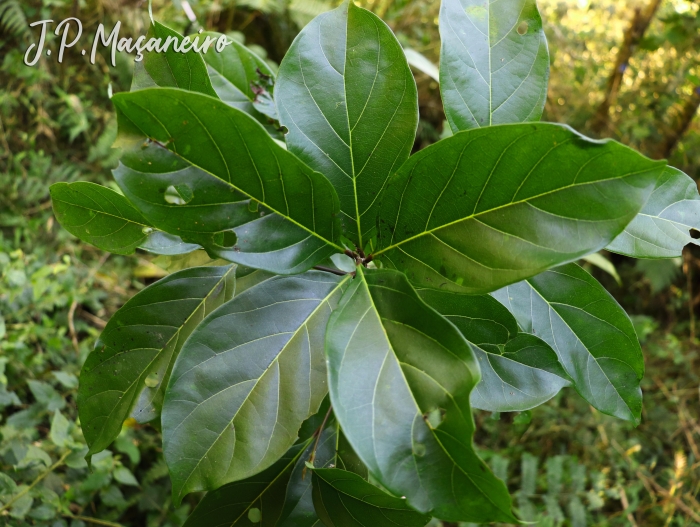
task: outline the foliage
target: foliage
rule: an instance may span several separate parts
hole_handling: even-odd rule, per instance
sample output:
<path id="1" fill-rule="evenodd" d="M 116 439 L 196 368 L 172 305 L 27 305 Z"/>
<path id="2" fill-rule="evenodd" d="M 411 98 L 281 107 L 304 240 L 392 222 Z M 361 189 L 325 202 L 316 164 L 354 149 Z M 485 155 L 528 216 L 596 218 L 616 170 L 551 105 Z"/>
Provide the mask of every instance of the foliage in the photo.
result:
<path id="1" fill-rule="evenodd" d="M 73 234 L 100 247 L 127 253 L 138 247 L 161 254 L 182 255 L 200 247 L 227 266 L 187 268 L 141 291 L 114 316 L 84 366 L 77 401 L 91 460 L 117 438 L 127 415 L 143 422 L 160 421 L 176 506 L 192 491 L 211 490 L 186 524 L 204 526 L 211 513 L 219 520 L 283 525 L 293 521 L 299 506 L 305 509 L 303 525 L 318 521 L 308 503 L 306 469 L 312 471 L 312 505 L 327 526 L 391 515 L 399 525 L 424 525 L 431 515 L 449 522 L 516 522 L 507 488 L 480 458 L 472 442 L 476 429 L 471 406 L 502 412 L 531 410 L 570 385 L 598 411 L 638 424 L 641 419 L 642 353 L 631 322 L 618 303 L 575 261 L 604 248 L 640 258 L 678 257 L 690 237 L 676 234 L 696 227 L 700 195 L 687 185 L 686 176 L 613 141 L 594 141 L 562 125 L 536 123 L 542 111 L 547 81 L 547 48 L 535 4 L 524 0 L 505 11 L 466 5 L 466 18 L 453 16 L 466 2 L 443 0 L 441 19 L 447 52 L 440 71 L 447 114 L 455 133 L 409 158 L 418 122 L 417 91 L 404 53 L 391 30 L 375 15 L 349 2 L 313 20 L 298 36 L 275 76 L 272 71 L 238 74 L 256 55 L 238 45 L 215 66 L 196 53 L 148 55 L 129 92 L 114 96 L 123 158 L 115 174 L 124 196 L 84 183 L 51 186 L 57 218 Z M 550 516 L 556 523 L 563 457 L 550 458 Z M 262 491 L 250 493 L 242 510 L 216 506 L 240 483 Z M 535 486 L 530 475 L 521 488 L 517 509 L 526 518 Z M 315 465 L 322 436 L 335 433 L 335 452 Z M 577 495 L 568 504 L 574 526 L 586 520 L 584 504 Z M 486 40 L 466 40 L 458 22 L 479 26 Z M 171 245 L 150 243 L 146 237 L 165 232 Z M 575 492 L 584 492 L 580 469 L 574 469 Z M 151 34 L 178 34 L 156 22 Z M 452 55 L 461 43 L 472 64 Z M 654 232 L 636 225 L 650 220 L 660 227 Z M 480 93 L 486 108 L 463 94 Z M 524 456 L 524 476 L 536 470 Z M 485 84 L 472 76 L 474 65 Z"/>

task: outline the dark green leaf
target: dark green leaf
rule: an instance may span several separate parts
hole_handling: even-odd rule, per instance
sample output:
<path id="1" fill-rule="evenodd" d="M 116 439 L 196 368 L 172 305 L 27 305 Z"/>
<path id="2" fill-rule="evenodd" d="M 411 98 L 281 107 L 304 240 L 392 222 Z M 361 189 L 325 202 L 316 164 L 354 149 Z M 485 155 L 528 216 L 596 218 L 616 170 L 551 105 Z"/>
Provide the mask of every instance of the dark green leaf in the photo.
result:
<path id="1" fill-rule="evenodd" d="M 448 120 L 453 132 L 499 124 L 539 121 L 546 101 L 549 72 L 549 53 L 540 15 L 535 0 L 501 0 L 490 2 L 475 0 L 442 0 L 440 15 L 440 32 L 442 43 L 440 73 L 441 91 Z"/>
<path id="2" fill-rule="evenodd" d="M 120 433 L 123 421 L 132 413 L 139 422 L 148 422 L 158 417 L 172 366 L 186 339 L 205 316 L 233 296 L 235 291 L 235 266 L 222 267 L 203 267 L 188 269 L 166 277 L 135 295 L 112 317 L 82 369 L 78 394 L 78 405 L 83 432 L 90 449 L 88 457 L 108 447 Z"/>
<path id="3" fill-rule="evenodd" d="M 479 369 L 468 343 L 454 326 L 422 301 L 402 274 L 388 270 L 364 271 L 359 267 L 357 277 L 344 294 L 338 309 L 329 322 L 326 340 L 326 352 L 328 356 L 330 394 L 335 414 L 355 451 L 369 469 L 369 473 L 393 494 L 406 497 L 411 507 L 445 520 L 481 522 L 498 521 L 515 522 L 507 489 L 477 456 L 472 445 L 474 427 L 469 400 L 470 392 L 479 380 Z"/>
<path id="4" fill-rule="evenodd" d="M 346 1 L 341 7 L 319 16 L 306 27 L 294 42 L 281 65 L 276 88 L 276 99 L 280 115 L 280 123 L 290 131 L 286 138 L 290 151 L 331 180 L 339 195 L 345 230 L 350 238 L 362 248 L 373 236 L 379 195 L 391 174 L 407 160 L 414 142 L 418 118 L 416 85 L 400 44 L 385 23 L 368 11 Z"/>
<path id="5" fill-rule="evenodd" d="M 119 166 L 114 172 L 114 176 L 126 196 L 154 226 L 204 246 L 212 256 L 223 258 L 236 263 L 280 274 L 293 274 L 305 271 L 336 250 L 296 225 L 261 207 L 253 213 L 250 200 L 223 181 L 181 160 L 178 156 L 156 144 L 151 144 L 145 148 L 139 148 L 124 155 Z M 166 198 L 167 190 L 189 194 L 189 201 Z M 226 232 L 234 235 L 231 247 L 221 247 Z"/>
<path id="6" fill-rule="evenodd" d="M 559 363 L 555 352 L 545 342 L 529 334 L 518 334 L 517 321 L 505 307 L 489 295 L 470 295 L 425 289 L 419 292 L 422 299 L 455 325 L 470 343 L 481 368 L 482 378 L 473 391 L 470 400 L 473 407 L 494 412 L 523 411 L 539 405 L 552 398 L 563 387 L 569 385 L 568 377 Z"/>
<path id="7" fill-rule="evenodd" d="M 672 167 L 667 167 L 646 204 L 642 210 L 617 238 L 606 248 L 610 251 L 638 258 L 671 258 L 681 256 L 683 248 L 690 243 L 699 244 L 690 235 L 690 229 L 700 229 L 700 198 L 696 182 L 681 171 Z"/>
<path id="8" fill-rule="evenodd" d="M 327 392 L 326 369 L 323 346 L 326 323 L 350 278 L 313 271 L 301 276 L 273 278 L 256 286 L 215 311 L 199 326 L 188 340 L 179 356 L 167 390 L 162 418 L 165 456 L 170 468 L 174 499 L 179 502 L 189 492 L 215 489 L 227 483 L 247 478 L 270 466 L 293 444 L 303 421 L 316 412 Z"/>
<path id="9" fill-rule="evenodd" d="M 537 274 L 551 267 L 574 260 L 604 247 L 617 236 L 642 208 L 665 166 L 664 162 L 653 161 L 616 142 L 590 140 L 561 125 L 535 123 L 489 127 L 459 133 L 415 154 L 390 181 L 381 208 L 378 256 L 389 266 L 404 272 L 419 286 L 469 293 L 484 293 Z"/>
<path id="10" fill-rule="evenodd" d="M 329 181 L 323 176 L 311 170 L 277 144 L 253 118 L 238 110 L 200 94 L 164 88 L 155 88 L 132 93 L 115 95 L 113 99 L 118 112 L 122 146 L 130 142 L 141 143 L 145 136 L 162 144 L 192 165 L 218 178 L 231 188 L 281 216 L 305 232 L 307 237 L 316 238 L 318 261 L 309 262 L 308 268 L 328 257 L 327 246 L 342 252 L 342 248 L 334 243 L 340 234 L 338 197 Z M 251 252 L 260 252 L 261 248 L 257 246 Z"/>
<path id="11" fill-rule="evenodd" d="M 175 45 L 179 48 L 185 38 L 191 41 L 196 37 L 184 37 L 177 32 L 155 21 L 148 31 L 147 38 L 159 39 L 164 46 L 170 40 L 170 45 L 164 53 L 148 52 L 144 54 L 143 64 L 145 72 L 155 85 L 162 87 L 170 87 L 202 93 L 214 97 L 218 97 L 216 92 L 213 88 L 209 77 L 206 65 L 200 53 L 192 50 L 184 54 L 174 51 Z M 144 86 L 143 82 L 135 76 L 137 87 Z M 200 37 L 200 44 L 205 40 Z"/>
<path id="12" fill-rule="evenodd" d="M 315 469 L 313 473 L 313 500 L 318 515 L 327 527 L 368 527 L 388 525 L 400 527 L 422 527 L 430 521 L 430 516 L 419 513 L 409 507 L 404 499 L 394 497 L 377 488 L 354 473 L 338 469 Z"/>
<path id="13" fill-rule="evenodd" d="M 311 475 L 305 466 L 314 452 L 316 463 L 320 466 L 325 466 L 333 462 L 335 455 L 337 426 L 332 417 L 327 420 L 325 429 L 319 430 L 329 409 L 326 402 L 317 414 L 305 422 L 300 433 L 301 439 L 279 460 L 266 470 L 245 480 L 228 484 L 206 494 L 183 527 L 226 527 L 258 525 L 260 527 L 312 527 L 318 520 L 313 506 L 311 492 Z M 251 522 L 250 515 L 255 519 L 259 512 L 260 522 Z M 320 431 L 322 436 L 317 440 L 317 435 Z M 257 512 L 249 513 L 256 508 Z"/>
<path id="14" fill-rule="evenodd" d="M 643 355 L 632 324 L 625 312 L 614 299 L 592 276 L 575 264 L 570 264 L 549 271 L 498 291 L 492 294 L 515 315 L 522 329 L 546 341 L 558 355 L 559 361 L 571 378 L 577 391 L 593 406 L 604 413 L 638 423 L 641 415 L 642 401 L 640 382 L 644 373 Z"/>
<path id="15" fill-rule="evenodd" d="M 73 235 L 101 249 L 117 254 L 132 255 L 137 247 L 158 254 L 182 254 L 191 252 L 197 249 L 197 245 L 184 243 L 177 237 L 157 231 L 132 205 L 125 197 L 110 189 L 90 182 L 56 183 L 50 187 L 51 196 L 55 215 L 61 225 Z"/>

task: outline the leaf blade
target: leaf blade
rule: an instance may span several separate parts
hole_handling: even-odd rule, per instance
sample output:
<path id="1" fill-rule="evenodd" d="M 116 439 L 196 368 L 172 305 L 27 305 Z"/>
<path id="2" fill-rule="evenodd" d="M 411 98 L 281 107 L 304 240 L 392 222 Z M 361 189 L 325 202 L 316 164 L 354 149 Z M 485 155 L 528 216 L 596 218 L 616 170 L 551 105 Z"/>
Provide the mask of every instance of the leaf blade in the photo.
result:
<path id="1" fill-rule="evenodd" d="M 549 75 L 549 53 L 540 15 L 535 0 L 502 0 L 484 5 L 476 0 L 443 0 L 439 18 L 442 43 L 440 75 L 441 92 L 445 103 L 445 111 L 452 130 L 456 131 L 500 124 L 539 121 L 545 105 Z"/>

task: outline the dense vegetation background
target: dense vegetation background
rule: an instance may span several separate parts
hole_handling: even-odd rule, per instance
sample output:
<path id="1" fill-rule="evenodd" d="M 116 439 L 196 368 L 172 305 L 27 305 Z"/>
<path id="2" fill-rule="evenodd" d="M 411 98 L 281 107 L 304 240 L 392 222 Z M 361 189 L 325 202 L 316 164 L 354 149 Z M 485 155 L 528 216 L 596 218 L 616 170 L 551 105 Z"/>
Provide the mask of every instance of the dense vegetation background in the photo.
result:
<path id="1" fill-rule="evenodd" d="M 144 0 L 0 0 L 0 525 L 19 526 L 83 527 L 87 525 L 180 526 L 198 497 L 193 496 L 177 511 L 170 506 L 168 478 L 157 429 L 128 421 L 112 449 L 95 457 L 93 471 L 87 471 L 75 400 L 79 369 L 109 317 L 130 296 L 156 279 L 193 262 L 139 254 L 133 257 L 112 256 L 78 242 L 54 222 L 47 189 L 52 182 L 82 179 L 112 185 L 109 172 L 117 160 L 110 146 L 117 132 L 108 91 L 129 90 L 133 60 L 121 54 L 114 69 L 100 56 L 96 65 L 70 50 L 63 65 L 46 56 L 32 69 L 21 62 L 26 46 L 39 35 L 30 33 L 27 22 L 79 16 L 90 40 L 99 22 L 110 28 L 121 19 L 124 37 L 144 34 L 149 21 Z M 493 415 L 478 413 L 477 443 L 497 452 L 488 459 L 496 474 L 508 481 L 522 517 L 545 526 L 700 526 L 700 365 L 695 314 L 700 303 L 700 250 L 691 246 L 679 260 L 637 261 L 607 253 L 592 271 L 632 315 L 647 360 L 643 423 L 638 427 L 597 413 L 569 389 L 532 413 Z M 700 173 L 700 0 L 539 0 L 553 57 L 545 120 L 562 122 L 595 137 L 614 137 L 652 157 L 665 158 L 697 180 Z M 157 18 L 181 31 L 216 29 L 254 46 L 274 64 L 279 61 L 301 27 L 313 16 L 338 4 L 330 0 L 153 0 Z M 438 0 L 362 0 L 358 3 L 385 18 L 405 45 L 435 62 L 439 61 Z M 422 118 L 416 150 L 441 138 L 444 120 L 437 82 L 417 68 Z M 186 8 L 191 4 L 196 19 L 189 19 Z M 48 46 L 57 49 L 55 36 Z"/>

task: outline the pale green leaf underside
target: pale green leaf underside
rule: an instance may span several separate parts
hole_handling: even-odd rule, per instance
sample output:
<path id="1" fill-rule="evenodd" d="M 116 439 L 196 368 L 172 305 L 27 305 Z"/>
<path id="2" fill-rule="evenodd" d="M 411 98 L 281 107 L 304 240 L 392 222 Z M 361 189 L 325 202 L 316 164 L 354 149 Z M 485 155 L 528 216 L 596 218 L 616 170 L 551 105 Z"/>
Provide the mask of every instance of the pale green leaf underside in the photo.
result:
<path id="1" fill-rule="evenodd" d="M 640 382 L 644 373 L 643 355 L 632 324 L 625 312 L 606 290 L 591 276 L 577 265 L 568 264 L 493 293 L 495 297 L 513 313 L 523 331 L 534 334 L 548 343 L 557 354 L 559 361 L 570 377 L 576 390 L 594 407 L 604 413 L 635 422 L 640 420 L 642 405 Z"/>
<path id="2" fill-rule="evenodd" d="M 247 478 L 270 466 L 295 442 L 302 422 L 316 412 L 327 391 L 323 338 L 327 321 L 349 279 L 314 271 L 299 276 L 272 278 L 245 292 L 210 315 L 192 334 L 179 356 L 167 391 L 162 418 L 165 456 L 170 468 L 174 498 L 178 501 L 189 492 L 214 489 L 226 483 Z"/>
<path id="3" fill-rule="evenodd" d="M 446 114 L 452 130 L 456 131 L 500 124 L 527 122 L 539 120 L 545 105 L 549 75 L 549 53 L 540 15 L 535 0 L 498 0 L 486 2 L 479 0 L 443 0 L 440 13 L 440 31 L 442 42 L 440 74 L 441 88 Z"/>
<path id="4" fill-rule="evenodd" d="M 610 251 L 638 258 L 672 258 L 681 256 L 684 247 L 690 243 L 699 244 L 690 235 L 690 229 L 700 229 L 700 195 L 695 181 L 681 171 L 672 167 L 667 167 L 657 186 L 642 210 L 617 238 L 605 248 Z"/>

